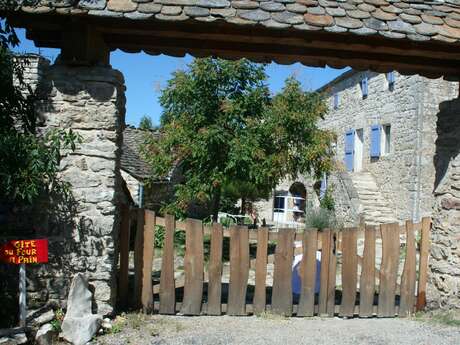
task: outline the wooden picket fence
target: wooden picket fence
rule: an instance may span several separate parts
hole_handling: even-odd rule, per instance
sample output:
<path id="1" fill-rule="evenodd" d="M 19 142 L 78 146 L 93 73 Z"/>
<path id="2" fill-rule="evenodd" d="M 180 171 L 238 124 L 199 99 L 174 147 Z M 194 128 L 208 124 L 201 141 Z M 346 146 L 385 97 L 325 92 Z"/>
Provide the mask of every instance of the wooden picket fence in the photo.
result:
<path id="1" fill-rule="evenodd" d="M 343 229 L 339 231 L 310 229 L 301 232 L 294 229 L 270 230 L 266 228 L 251 230 L 243 226 L 224 228 L 219 224 L 204 226 L 201 221 L 193 219 L 178 222 L 170 215 L 159 217 L 149 210 L 136 209 L 137 225 L 134 249 L 134 285 L 131 291 L 129 283 L 129 264 L 130 210 L 123 206 L 120 238 L 119 303 L 121 308 L 141 308 L 146 312 L 157 312 L 161 314 L 208 315 L 229 315 L 240 316 L 267 311 L 287 316 L 339 315 L 345 317 L 359 316 L 364 317 L 376 316 L 381 317 L 407 316 L 425 307 L 425 299 L 431 218 L 425 218 L 417 224 L 407 221 L 405 225 L 387 224 L 376 227 L 369 226 Z M 156 225 L 165 226 L 159 286 L 152 286 L 152 265 L 154 257 L 154 230 Z M 176 231 L 186 231 L 186 247 L 184 261 L 184 279 L 175 279 L 174 264 L 174 235 Z M 227 297 L 223 297 L 222 280 L 223 261 L 222 256 L 224 236 L 230 239 L 230 273 Z M 301 292 L 298 303 L 293 303 L 292 282 L 293 256 L 301 252 L 303 256 L 300 266 Z M 320 292 L 315 299 L 316 263 L 316 250 L 321 251 Z M 267 262 L 274 262 L 273 284 L 270 298 L 266 284 Z M 249 269 L 255 269 L 255 285 L 252 301 L 247 301 Z M 204 256 L 204 235 L 211 235 L 209 261 L 206 266 Z M 380 267 L 376 267 L 376 242 L 383 246 Z M 338 262 L 341 269 L 341 297 L 336 282 Z M 250 243 L 257 242 L 256 257 L 250 258 Z M 362 256 L 357 253 L 358 240 L 364 240 L 364 250 Z M 400 255 L 405 255 L 402 273 L 398 279 Z M 274 255 L 268 255 L 268 243 L 276 243 Z M 177 288 L 183 286 L 182 301 L 176 301 Z M 294 243 L 299 240 L 303 245 L 296 249 Z M 400 245 L 400 238 L 405 238 L 405 247 Z M 203 290 L 207 276 L 207 290 Z"/>

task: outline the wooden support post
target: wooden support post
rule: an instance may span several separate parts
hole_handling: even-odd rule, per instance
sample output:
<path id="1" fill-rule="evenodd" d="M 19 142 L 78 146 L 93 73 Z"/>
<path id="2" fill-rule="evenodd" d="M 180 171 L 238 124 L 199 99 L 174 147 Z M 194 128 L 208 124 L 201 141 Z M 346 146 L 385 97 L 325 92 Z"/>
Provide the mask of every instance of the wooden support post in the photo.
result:
<path id="1" fill-rule="evenodd" d="M 175 217 L 172 215 L 165 215 L 165 233 L 163 249 L 160 283 L 160 288 L 159 292 L 160 298 L 160 303 L 159 314 L 175 314 L 175 291 L 174 268 L 174 244 L 175 222 Z"/>
<path id="2" fill-rule="evenodd" d="M 121 205 L 121 220 L 119 242 L 120 240 L 120 267 L 118 280 L 119 282 L 118 286 L 119 306 L 122 311 L 128 306 L 129 264 L 129 257 L 130 235 L 130 218 L 129 207 L 126 205 Z"/>
<path id="3" fill-rule="evenodd" d="M 422 224 L 420 246 L 419 272 L 416 310 L 419 311 L 424 309 L 426 305 L 426 291 L 427 279 L 428 259 L 429 255 L 430 239 L 431 219 L 425 216 L 422 220 Z"/>
<path id="4" fill-rule="evenodd" d="M 72 65 L 101 65 L 105 66 L 109 65 L 110 50 L 104 41 L 102 34 L 93 26 L 74 20 L 67 24 L 63 32 L 63 44 L 61 54 L 61 58 L 64 63 Z"/>
<path id="5" fill-rule="evenodd" d="M 146 209 L 145 214 L 145 222 L 144 226 L 142 260 L 143 260 L 142 271 L 142 279 L 141 296 L 142 308 L 145 313 L 149 313 L 153 311 L 153 301 L 152 278 L 152 269 L 154 250 L 154 243 L 155 221 L 155 213 Z"/>
<path id="6" fill-rule="evenodd" d="M 132 306 L 137 309 L 141 307 L 141 292 L 142 280 L 143 260 L 142 256 L 143 246 L 144 238 L 143 240 L 144 230 L 143 232 L 144 226 L 145 211 L 142 207 L 137 210 L 137 222 L 135 242 L 134 255 L 134 268 L 135 272 L 134 281 L 134 297 Z"/>

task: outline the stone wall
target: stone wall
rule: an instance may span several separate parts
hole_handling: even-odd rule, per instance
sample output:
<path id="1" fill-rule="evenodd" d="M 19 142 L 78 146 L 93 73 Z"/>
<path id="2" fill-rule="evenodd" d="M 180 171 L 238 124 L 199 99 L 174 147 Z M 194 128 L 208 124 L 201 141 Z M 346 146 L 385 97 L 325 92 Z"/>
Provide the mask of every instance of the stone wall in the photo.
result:
<path id="1" fill-rule="evenodd" d="M 116 290 L 117 240 L 119 222 L 117 208 L 121 195 L 120 152 L 125 111 L 124 80 L 121 73 L 108 67 L 71 67 L 57 63 L 39 72 L 42 76 L 38 88 L 40 97 L 39 112 L 43 121 L 44 131 L 54 128 L 71 129 L 82 138 L 75 152 L 62 152 L 61 171 L 62 180 L 71 184 L 71 196 L 54 196 L 50 198 L 47 210 L 48 219 L 46 226 L 37 230 L 36 236 L 48 237 L 50 244 L 49 264 L 30 268 L 28 285 L 30 306 L 34 307 L 50 300 L 55 300 L 61 303 L 65 301 L 71 279 L 75 273 L 82 272 L 89 278 L 90 284 L 94 287 L 98 313 L 106 314 L 113 311 Z"/>
<path id="2" fill-rule="evenodd" d="M 434 159 L 436 169 L 435 188 L 435 203 L 432 232 L 431 256 L 429 263 L 429 287 L 427 292 L 428 306 L 432 308 L 460 308 L 460 182 L 460 98 L 440 103 L 437 124 L 437 130 L 436 151 Z"/>
<path id="3" fill-rule="evenodd" d="M 399 221 L 410 219 L 432 214 L 433 198 L 434 168 L 432 158 L 434 154 L 435 122 L 438 104 L 444 100 L 454 98 L 457 93 L 457 85 L 443 80 L 431 80 L 417 76 L 403 76 L 395 72 L 395 85 L 393 90 L 389 89 L 386 75 L 369 72 L 349 72 L 346 77 L 330 84 L 325 89 L 330 110 L 327 116 L 321 123 L 321 127 L 333 130 L 337 135 L 336 153 L 339 171 L 344 171 L 344 147 L 346 130 L 363 128 L 364 140 L 362 170 L 372 173 L 383 195 L 389 203 Z M 370 126 L 377 125 L 391 124 L 391 146 L 390 153 L 377 159 L 370 159 Z M 363 99 L 360 83 L 364 75 L 368 75 L 368 96 Z M 351 202 L 337 193 L 343 194 L 340 190 L 335 193 L 336 198 L 344 204 L 338 208 L 351 209 Z M 333 108 L 334 93 L 338 93 L 339 102 L 338 110 Z M 345 218 L 345 223 L 353 223 L 354 220 Z M 345 217 L 350 217 L 345 213 Z"/>

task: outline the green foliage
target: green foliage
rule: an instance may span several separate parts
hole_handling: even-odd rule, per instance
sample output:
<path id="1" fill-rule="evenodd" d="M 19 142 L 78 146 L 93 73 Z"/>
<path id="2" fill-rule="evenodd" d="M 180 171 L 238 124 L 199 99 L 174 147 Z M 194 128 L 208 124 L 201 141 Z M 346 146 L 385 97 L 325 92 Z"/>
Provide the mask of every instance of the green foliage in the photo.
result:
<path id="1" fill-rule="evenodd" d="M 146 115 L 143 115 L 140 120 L 139 124 L 139 128 L 144 130 L 148 130 L 153 129 L 153 123 L 151 117 Z"/>
<path id="2" fill-rule="evenodd" d="M 152 135 L 143 148 L 143 152 L 153 171 L 152 180 L 165 178 L 178 163 L 184 176 L 183 182 L 176 185 L 174 208 L 185 212 L 192 202 L 207 206 L 215 219 L 224 199 L 245 198 L 252 200 L 265 197 L 286 175 L 294 177 L 299 174 L 313 172 L 319 175 L 332 167 L 332 154 L 330 150 L 331 133 L 318 129 L 317 122 L 325 113 L 327 109 L 320 95 L 303 91 L 299 82 L 292 78 L 288 79 L 284 89 L 271 99 L 266 82 L 265 66 L 252 63 L 244 59 L 235 61 L 206 58 L 194 60 L 185 71 L 176 71 L 161 95 L 160 102 L 164 109 L 161 119 L 161 139 L 157 140 Z"/>
<path id="3" fill-rule="evenodd" d="M 319 230 L 330 229 L 339 229 L 341 226 L 341 224 L 337 218 L 333 210 L 326 209 L 321 207 L 316 208 L 309 208 L 306 210 L 305 219 L 306 229 L 315 228 Z"/>
<path id="4" fill-rule="evenodd" d="M 62 194 L 67 192 L 68 186 L 57 178 L 62 150 L 75 150 L 75 146 L 80 140 L 79 136 L 70 130 L 55 129 L 41 134 L 37 129 L 37 114 L 35 108 L 36 98 L 30 87 L 23 82 L 23 70 L 25 66 L 15 59 L 9 47 L 18 44 L 17 36 L 7 20 L 0 21 L 0 193 L 3 201 L 15 204 L 30 204 L 45 192 Z M 13 82 L 13 75 L 17 82 Z"/>
<path id="5" fill-rule="evenodd" d="M 183 256 L 185 253 L 185 232 L 183 231 L 175 231 L 174 238 L 174 247 L 177 254 Z M 165 227 L 161 226 L 156 226 L 155 228 L 154 243 L 155 248 L 163 248 L 164 244 L 165 236 Z"/>
<path id="6" fill-rule="evenodd" d="M 335 202 L 333 196 L 333 186 L 328 186 L 323 197 L 320 201 L 320 207 L 328 210 L 333 211 L 335 210 Z"/>
<path id="7" fill-rule="evenodd" d="M 58 333 L 61 332 L 61 328 L 62 324 L 65 314 L 62 309 L 61 310 L 60 308 L 55 311 L 55 317 L 50 323 L 54 331 Z"/>

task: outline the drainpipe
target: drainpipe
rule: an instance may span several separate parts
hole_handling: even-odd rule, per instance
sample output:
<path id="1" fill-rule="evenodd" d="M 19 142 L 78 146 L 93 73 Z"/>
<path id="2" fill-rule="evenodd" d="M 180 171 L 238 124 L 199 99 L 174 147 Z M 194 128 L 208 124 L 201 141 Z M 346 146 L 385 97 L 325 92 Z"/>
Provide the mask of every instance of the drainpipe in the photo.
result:
<path id="1" fill-rule="evenodd" d="M 415 156 L 416 162 L 416 177 L 414 182 L 415 186 L 415 197 L 413 201 L 412 214 L 412 220 L 414 223 L 420 221 L 420 206 L 421 184 L 422 160 L 423 130 L 424 101 L 424 92 L 425 88 L 420 76 L 417 76 L 416 91 L 416 126 L 417 130 L 416 141 Z"/>
<path id="2" fill-rule="evenodd" d="M 141 183 L 139 183 L 138 194 L 138 206 L 139 208 L 143 208 L 144 200 L 144 185 Z"/>

